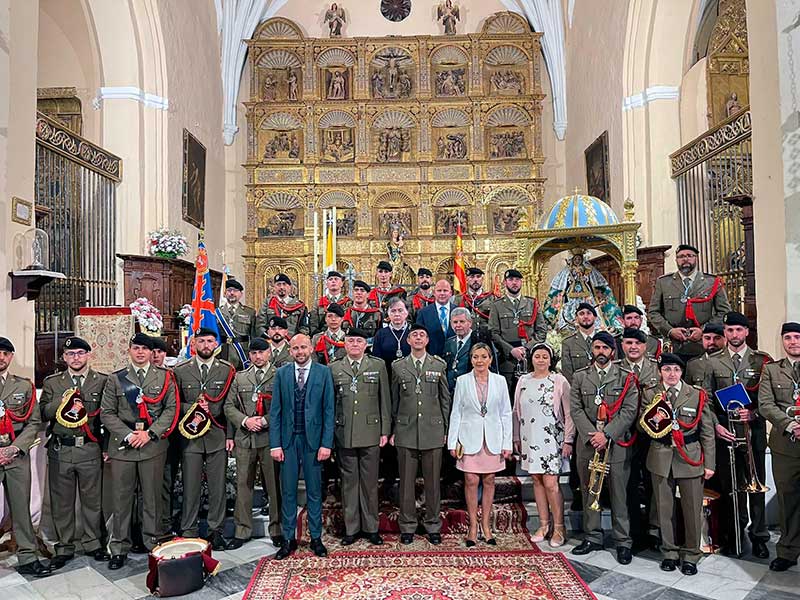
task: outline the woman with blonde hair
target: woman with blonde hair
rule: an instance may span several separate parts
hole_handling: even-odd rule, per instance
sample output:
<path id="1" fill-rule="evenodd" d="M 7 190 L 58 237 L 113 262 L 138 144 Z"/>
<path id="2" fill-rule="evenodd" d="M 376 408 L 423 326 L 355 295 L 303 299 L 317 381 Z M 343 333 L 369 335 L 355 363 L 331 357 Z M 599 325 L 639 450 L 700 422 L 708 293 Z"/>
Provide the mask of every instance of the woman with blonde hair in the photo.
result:
<path id="1" fill-rule="evenodd" d="M 514 439 L 515 449 L 520 455 L 522 468 L 532 475 L 540 525 L 531 538 L 535 542 L 541 542 L 548 538 L 551 547 L 560 547 L 566 542 L 566 531 L 564 523 L 564 500 L 558 482 L 563 463 L 567 462 L 573 450 L 575 430 L 570 414 L 570 385 L 564 376 L 554 372 L 554 352 L 548 344 L 540 343 L 533 346 L 531 355 L 532 371 L 520 377 L 515 392 L 514 415 Z"/>

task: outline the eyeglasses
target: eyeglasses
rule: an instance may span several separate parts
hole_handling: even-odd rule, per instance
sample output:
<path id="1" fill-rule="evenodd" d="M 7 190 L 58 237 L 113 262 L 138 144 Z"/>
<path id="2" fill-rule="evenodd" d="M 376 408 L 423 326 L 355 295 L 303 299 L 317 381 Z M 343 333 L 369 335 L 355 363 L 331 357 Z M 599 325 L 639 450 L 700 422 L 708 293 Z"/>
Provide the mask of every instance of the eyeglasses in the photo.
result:
<path id="1" fill-rule="evenodd" d="M 78 350 L 74 351 L 68 351 L 64 352 L 65 357 L 76 358 L 85 356 L 89 353 L 84 350 Z"/>

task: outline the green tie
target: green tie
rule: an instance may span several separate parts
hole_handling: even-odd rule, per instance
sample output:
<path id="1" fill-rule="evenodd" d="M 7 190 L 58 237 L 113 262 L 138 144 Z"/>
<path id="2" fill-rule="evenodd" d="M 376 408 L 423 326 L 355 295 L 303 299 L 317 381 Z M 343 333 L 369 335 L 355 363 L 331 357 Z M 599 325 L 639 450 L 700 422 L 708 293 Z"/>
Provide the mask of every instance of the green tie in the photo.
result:
<path id="1" fill-rule="evenodd" d="M 415 369 L 418 375 L 419 374 L 421 373 L 422 364 L 422 360 L 417 359 L 416 358 L 414 362 L 415 364 Z"/>
<path id="2" fill-rule="evenodd" d="M 601 369 L 598 373 L 601 381 L 603 380 L 606 374 L 606 371 Z"/>
<path id="3" fill-rule="evenodd" d="M 259 368 L 256 372 L 256 378 L 258 383 L 262 382 L 264 378 L 264 371 L 260 369 Z"/>
<path id="4" fill-rule="evenodd" d="M 360 362 L 359 361 L 355 361 L 352 363 L 352 367 L 353 373 L 357 375 L 359 370 L 360 364 Z"/>
<path id="5" fill-rule="evenodd" d="M 79 389 L 81 389 L 84 377 L 85 376 L 79 375 L 75 375 L 73 378 L 75 387 Z"/>
<path id="6" fill-rule="evenodd" d="M 143 387 L 144 383 L 145 375 L 144 369 L 137 369 L 137 374 L 140 386 L 141 387 Z"/>
<path id="7" fill-rule="evenodd" d="M 201 364 L 201 382 L 205 384 L 208 374 L 208 365 L 204 364 Z"/>
<path id="8" fill-rule="evenodd" d="M 667 392 L 668 399 L 671 404 L 673 404 L 677 396 L 677 392 L 675 388 L 674 387 L 670 387 Z"/>
<path id="9" fill-rule="evenodd" d="M 793 364 L 792 369 L 795 381 L 800 381 L 800 361 L 798 361 Z M 0 387 L 0 391 L 2 389 L 1 385 Z"/>

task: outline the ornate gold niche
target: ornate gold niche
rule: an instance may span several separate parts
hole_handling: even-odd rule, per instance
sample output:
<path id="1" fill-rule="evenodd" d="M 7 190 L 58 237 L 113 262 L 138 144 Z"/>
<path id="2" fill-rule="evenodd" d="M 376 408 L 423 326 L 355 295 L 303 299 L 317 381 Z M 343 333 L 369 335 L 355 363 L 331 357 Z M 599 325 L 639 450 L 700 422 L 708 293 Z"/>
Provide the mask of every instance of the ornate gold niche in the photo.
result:
<path id="1" fill-rule="evenodd" d="M 313 271 L 313 227 L 315 211 L 336 206 L 338 215 L 337 267 L 372 282 L 377 261 L 387 256 L 392 233 L 403 235 L 404 283 L 414 283 L 410 275 L 423 265 L 444 274 L 453 260 L 456 223 L 463 224 L 465 261 L 485 269 L 488 283 L 517 260 L 517 233 L 541 218 L 543 197 L 542 106 L 540 38 L 520 15 L 504 12 L 489 17 L 477 34 L 373 38 L 307 38 L 297 24 L 282 18 L 267 20 L 248 42 L 251 71 L 250 98 L 245 102 L 247 121 L 247 231 L 245 235 L 245 273 L 249 302 L 258 305 L 268 293 L 270 276 L 280 270 L 292 271 L 303 299 L 310 303 L 318 292 Z"/>

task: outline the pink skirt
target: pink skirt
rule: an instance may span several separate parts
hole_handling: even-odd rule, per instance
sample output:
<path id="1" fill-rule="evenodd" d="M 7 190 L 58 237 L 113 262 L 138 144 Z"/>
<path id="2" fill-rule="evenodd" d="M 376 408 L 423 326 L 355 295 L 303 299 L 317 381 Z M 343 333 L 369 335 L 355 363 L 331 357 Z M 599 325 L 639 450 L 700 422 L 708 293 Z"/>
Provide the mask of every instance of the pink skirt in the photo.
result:
<path id="1" fill-rule="evenodd" d="M 479 452 L 475 454 L 464 454 L 462 458 L 457 460 L 457 468 L 463 472 L 481 474 L 495 473 L 505 469 L 505 461 L 501 455 L 497 454 L 493 454 L 489 452 L 484 441 L 483 446 Z"/>

